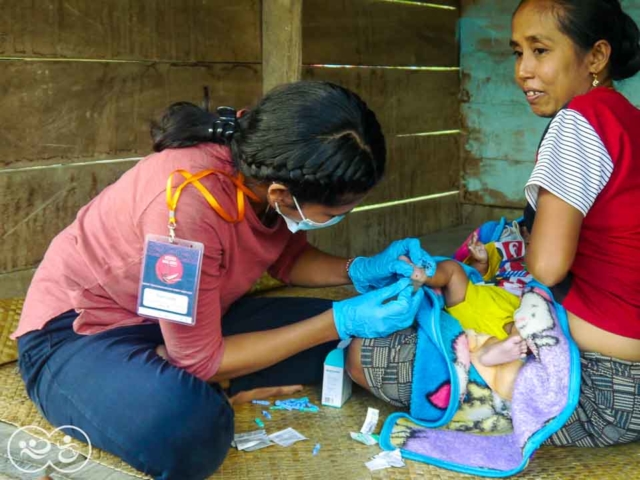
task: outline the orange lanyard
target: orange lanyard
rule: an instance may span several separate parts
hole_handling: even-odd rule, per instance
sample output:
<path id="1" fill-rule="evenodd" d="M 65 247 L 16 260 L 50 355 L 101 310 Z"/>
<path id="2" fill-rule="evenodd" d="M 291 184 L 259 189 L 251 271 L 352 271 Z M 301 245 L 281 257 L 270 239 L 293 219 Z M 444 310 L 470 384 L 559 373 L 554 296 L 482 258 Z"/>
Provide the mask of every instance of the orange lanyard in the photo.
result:
<path id="1" fill-rule="evenodd" d="M 244 219 L 245 211 L 245 195 L 258 202 L 259 198 L 249 189 L 244 184 L 244 176 L 239 172 L 236 178 L 227 173 L 213 169 L 205 170 L 193 175 L 189 172 L 183 169 L 178 169 L 171 173 L 167 181 L 166 192 L 166 200 L 169 211 L 169 234 L 172 243 L 175 239 L 176 217 L 176 209 L 178 201 L 183 189 L 189 184 L 193 184 L 205 198 L 214 211 L 226 221 L 230 223 L 239 223 Z M 236 219 L 227 213 L 211 193 L 201 184 L 199 180 L 211 174 L 217 174 L 225 176 L 231 180 L 237 187 L 237 195 L 238 213 Z M 172 193 L 172 184 L 173 176 L 177 173 L 181 174 L 186 180 L 176 188 L 175 192 Z"/>

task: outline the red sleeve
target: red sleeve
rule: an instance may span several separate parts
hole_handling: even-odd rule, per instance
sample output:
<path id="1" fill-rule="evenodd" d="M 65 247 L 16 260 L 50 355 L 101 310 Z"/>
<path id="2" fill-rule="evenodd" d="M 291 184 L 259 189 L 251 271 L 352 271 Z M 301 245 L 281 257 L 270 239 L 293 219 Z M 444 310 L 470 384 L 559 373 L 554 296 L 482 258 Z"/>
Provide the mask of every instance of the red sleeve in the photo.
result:
<path id="1" fill-rule="evenodd" d="M 311 247 L 307 241 L 306 232 L 297 232 L 291 236 L 280 256 L 269 268 L 268 271 L 269 275 L 287 284 L 290 284 L 290 273 L 297 260 L 305 251 Z"/>
<path id="2" fill-rule="evenodd" d="M 176 237 L 205 244 L 196 312 L 196 323 L 191 326 L 160 319 L 160 325 L 170 362 L 175 365 L 204 380 L 208 380 L 218 369 L 222 359 L 224 347 L 221 329 L 221 307 L 219 289 L 223 251 L 221 237 L 227 233 L 227 226 L 210 208 L 203 197 L 194 189 L 185 189 L 180 197 L 177 213 L 177 222 Z M 140 217 L 140 223 L 143 235 L 150 234 L 167 235 L 168 212 L 163 192 L 154 199 Z"/>

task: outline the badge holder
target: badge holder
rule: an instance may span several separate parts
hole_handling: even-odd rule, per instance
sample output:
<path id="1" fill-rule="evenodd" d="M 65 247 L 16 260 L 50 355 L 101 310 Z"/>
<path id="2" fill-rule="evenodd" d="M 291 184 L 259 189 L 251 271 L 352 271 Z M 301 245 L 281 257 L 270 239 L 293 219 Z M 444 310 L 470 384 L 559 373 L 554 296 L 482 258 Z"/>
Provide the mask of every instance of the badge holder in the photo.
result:
<path id="1" fill-rule="evenodd" d="M 177 204 L 182 191 L 187 186 L 210 174 L 213 171 L 205 171 L 192 175 L 186 171 L 180 169 L 173 172 L 167 179 L 166 192 L 166 201 L 169 213 L 168 237 L 150 234 L 146 235 L 137 305 L 137 312 L 140 316 L 171 321 L 191 326 L 195 325 L 199 285 L 204 249 L 202 243 L 175 238 Z M 172 180 L 175 173 L 180 173 L 186 180 L 177 187 L 176 191 L 172 192 Z M 198 184 L 198 189 L 203 186 Z"/>
<path id="2" fill-rule="evenodd" d="M 140 316 L 171 321 L 191 326 L 195 325 L 197 300 L 204 247 L 202 243 L 175 238 L 175 218 L 170 216 L 169 229 L 169 237 L 150 234 L 146 236 L 141 278 L 138 297 L 137 312 Z"/>
<path id="3" fill-rule="evenodd" d="M 138 315 L 150 318 L 167 320 L 189 325 L 195 325 L 197 300 L 204 248 L 202 243 L 175 238 L 176 220 L 175 212 L 182 190 L 188 185 L 193 184 L 205 198 L 211 207 L 215 211 L 226 221 L 233 224 L 241 222 L 244 218 L 245 206 L 245 195 L 257 201 L 259 198 L 243 184 L 244 177 L 240 174 L 234 177 L 226 173 L 211 169 L 202 171 L 194 175 L 183 169 L 177 169 L 168 178 L 166 188 L 166 200 L 169 213 L 169 237 L 148 234 L 145 238 L 145 245 L 137 307 Z M 237 188 L 237 197 L 238 213 L 235 218 L 226 212 L 211 193 L 198 181 L 211 174 L 219 174 L 228 177 Z M 172 180 L 175 173 L 181 174 L 186 180 L 172 193 Z M 221 112 L 221 119 L 228 120 Z"/>

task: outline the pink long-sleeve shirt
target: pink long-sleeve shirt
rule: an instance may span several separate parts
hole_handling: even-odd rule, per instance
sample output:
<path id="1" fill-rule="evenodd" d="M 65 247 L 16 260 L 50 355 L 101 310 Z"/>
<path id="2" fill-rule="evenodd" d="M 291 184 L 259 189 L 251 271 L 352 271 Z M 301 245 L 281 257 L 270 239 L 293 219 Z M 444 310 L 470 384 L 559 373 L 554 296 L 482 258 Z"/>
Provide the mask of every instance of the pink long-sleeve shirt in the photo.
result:
<path id="1" fill-rule="evenodd" d="M 37 270 L 29 289 L 18 328 L 12 335 L 14 339 L 32 330 L 42 329 L 49 320 L 73 308 L 80 313 L 72 326 L 78 334 L 94 334 L 114 328 L 154 321 L 138 316 L 136 310 L 145 238 L 147 234 L 168 235 L 168 210 L 165 193 L 167 179 L 174 170 L 181 168 L 193 173 L 212 168 L 234 173 L 229 148 L 214 144 L 202 144 L 191 148 L 171 149 L 149 156 L 137 164 L 80 210 L 74 222 L 54 238 Z M 221 318 L 233 302 L 246 293 L 265 271 L 285 282 L 289 282 L 289 273 L 297 258 L 309 247 L 304 233 L 291 234 L 280 217 L 272 228 L 263 225 L 247 201 L 245 220 L 236 224 L 228 223 L 217 214 L 192 184 L 183 189 L 176 210 L 177 224 L 176 237 L 204 243 L 204 252 L 195 326 L 159 320 L 170 360 L 174 364 L 205 380 L 214 375 L 222 360 L 224 341 L 221 332 Z M 211 174 L 200 181 L 232 217 L 237 215 L 236 188 L 227 177 Z M 173 181 L 176 188 L 184 179 L 176 174 Z"/>

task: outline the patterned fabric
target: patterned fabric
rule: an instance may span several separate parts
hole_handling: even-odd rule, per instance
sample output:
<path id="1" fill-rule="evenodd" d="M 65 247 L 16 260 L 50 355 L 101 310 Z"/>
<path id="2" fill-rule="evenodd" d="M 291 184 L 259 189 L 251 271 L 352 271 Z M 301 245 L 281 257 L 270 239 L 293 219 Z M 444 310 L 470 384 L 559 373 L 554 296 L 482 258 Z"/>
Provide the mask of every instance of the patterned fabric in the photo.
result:
<path id="1" fill-rule="evenodd" d="M 617 444 L 640 441 L 640 364 L 618 360 L 597 353 L 585 352 L 581 354 L 582 374 L 581 396 L 577 408 L 563 427 L 545 443 L 557 446 L 601 447 Z"/>
<path id="2" fill-rule="evenodd" d="M 395 406 L 408 408 L 410 404 L 414 361 L 417 342 L 417 331 L 413 328 L 409 328 L 397 332 L 385 338 L 364 339 L 361 348 L 361 362 L 367 383 L 375 396 Z"/>

